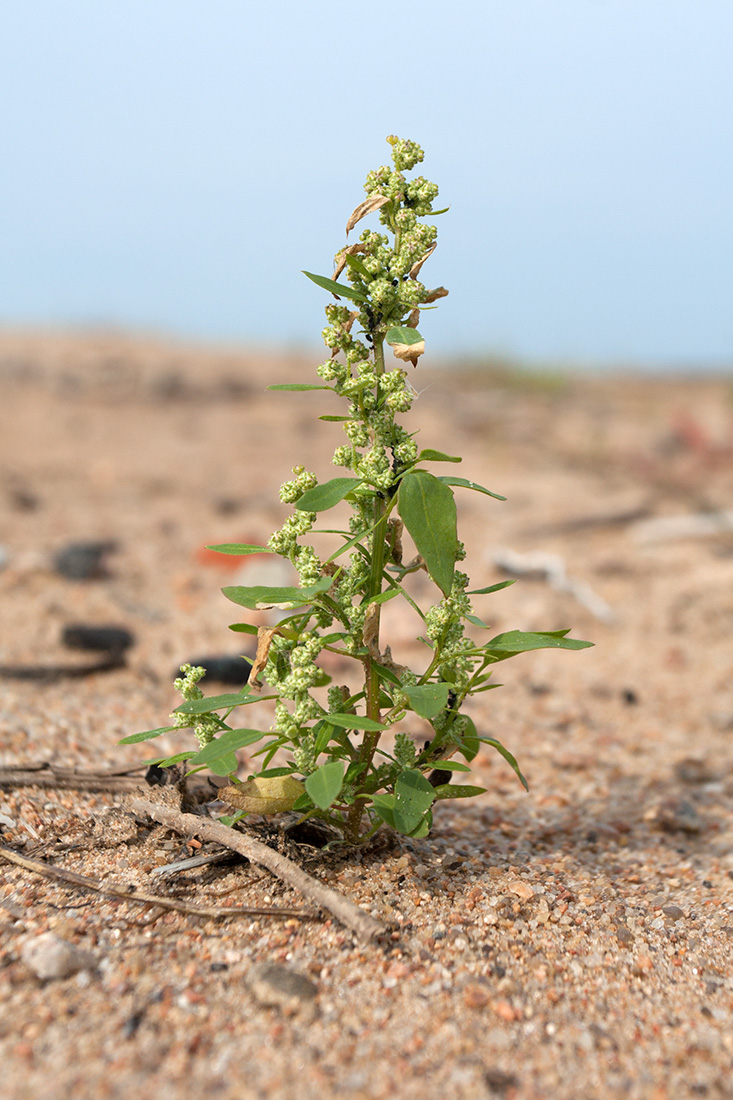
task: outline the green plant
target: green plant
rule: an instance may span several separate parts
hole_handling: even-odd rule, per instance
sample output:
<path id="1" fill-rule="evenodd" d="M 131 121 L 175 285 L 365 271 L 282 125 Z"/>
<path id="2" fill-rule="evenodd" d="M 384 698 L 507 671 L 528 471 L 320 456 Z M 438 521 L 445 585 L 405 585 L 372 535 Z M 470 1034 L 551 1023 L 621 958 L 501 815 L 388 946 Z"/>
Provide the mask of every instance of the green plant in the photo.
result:
<path id="1" fill-rule="evenodd" d="M 527 786 L 515 758 L 497 739 L 480 735 L 463 706 L 471 697 L 497 686 L 491 679 L 495 664 L 523 652 L 542 648 L 581 649 L 592 643 L 567 638 L 567 632 L 507 632 L 480 642 L 474 637 L 491 629 L 472 610 L 471 597 L 496 593 L 512 580 L 470 590 L 468 576 L 456 567 L 466 556 L 457 533 L 455 487 L 505 499 L 466 478 L 433 474 L 427 466 L 461 462 L 461 458 L 419 446 L 397 418 L 410 410 L 415 394 L 401 363 L 416 364 L 425 346 L 418 328 L 421 311 L 448 293 L 444 288 L 428 289 L 418 276 L 436 246 L 433 204 L 439 189 L 421 176 L 408 180 L 405 175 L 424 157 L 419 145 L 390 136 L 393 167 L 382 167 L 366 176 L 366 198 L 348 219 L 347 234 L 366 215 L 377 213 L 383 231 L 365 230 L 356 242 L 338 251 L 333 278 L 304 273 L 336 299 L 326 307 L 327 325 L 322 334 L 332 356 L 317 368 L 321 382 L 270 386 L 270 390 L 329 390 L 346 401 L 346 415 L 323 415 L 320 420 L 341 423 L 347 440 L 334 451 L 333 463 L 349 472 L 319 485 L 316 475 L 297 465 L 279 495 L 294 510 L 265 547 L 242 544 L 212 547 L 224 554 L 277 553 L 292 562 L 300 581 L 293 587 L 229 587 L 222 590 L 231 602 L 252 610 L 276 607 L 289 612 L 273 629 L 237 623 L 230 629 L 259 637 L 250 683 L 240 692 L 206 698 L 197 684 L 204 670 L 184 666 L 176 685 L 185 697 L 168 726 L 124 739 L 129 744 L 184 726 L 194 728 L 200 748 L 168 759 L 230 776 L 237 769 L 236 750 L 259 743 L 260 772 L 243 784 L 233 783 L 225 795 L 239 813 L 294 810 L 327 820 L 351 844 L 367 838 L 385 823 L 407 836 L 427 836 L 435 801 L 481 794 L 484 788 L 450 783 L 452 773 L 465 773 L 482 743 L 495 747 Z M 396 663 L 380 632 L 383 604 L 392 599 L 406 600 L 422 621 L 423 665 L 417 672 Z M 324 561 L 309 540 L 321 515 L 343 502 L 351 506 L 348 527 L 324 528 L 337 545 Z M 269 732 L 232 725 L 233 712 L 263 698 L 274 701 L 274 726 Z M 333 685 L 318 660 L 326 652 L 350 659 L 359 676 L 356 685 Z M 423 611 L 409 592 L 411 574 L 424 569 L 436 587 L 437 603 Z M 419 746 L 410 734 L 410 715 L 426 720 L 432 728 L 430 740 Z M 416 551 L 408 561 L 402 547 L 405 529 Z M 262 679 L 270 685 L 271 695 L 259 694 Z M 277 753 L 286 762 L 272 768 Z"/>

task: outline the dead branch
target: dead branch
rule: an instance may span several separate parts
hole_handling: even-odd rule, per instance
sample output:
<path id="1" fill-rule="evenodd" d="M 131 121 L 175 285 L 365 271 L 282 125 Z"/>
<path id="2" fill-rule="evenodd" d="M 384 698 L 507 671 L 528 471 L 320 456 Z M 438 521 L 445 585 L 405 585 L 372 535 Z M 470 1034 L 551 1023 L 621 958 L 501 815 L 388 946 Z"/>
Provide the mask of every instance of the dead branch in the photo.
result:
<path id="1" fill-rule="evenodd" d="M 243 916 L 250 917 L 271 916 L 283 918 L 316 919 L 318 915 L 313 912 L 272 907 L 221 907 L 203 906 L 141 892 L 133 885 L 126 886 L 100 882 L 67 869 L 28 858 L 7 847 L 0 845 L 0 855 L 9 862 L 40 875 L 55 879 L 99 893 L 142 904 L 156 906 L 196 916 L 219 919 L 226 917 Z"/>
<path id="2" fill-rule="evenodd" d="M 361 939 L 368 942 L 384 935 L 388 929 L 382 922 L 373 918 L 338 892 L 322 884 L 285 857 L 261 842 L 228 826 L 215 822 L 208 822 L 196 815 L 183 813 L 170 807 L 154 803 L 139 797 L 131 797 L 127 805 L 134 812 L 148 816 L 185 836 L 195 835 L 239 852 L 252 862 L 264 867 L 277 877 L 293 887 L 319 907 L 327 910 Z"/>
<path id="3" fill-rule="evenodd" d="M 44 788 L 71 789 L 93 791 L 102 791 L 123 792 L 135 790 L 141 786 L 141 778 L 113 773 L 79 772 L 69 769 L 58 768 L 45 764 L 16 767 L 0 768 L 0 789 L 4 789 L 25 786 L 38 786 Z"/>

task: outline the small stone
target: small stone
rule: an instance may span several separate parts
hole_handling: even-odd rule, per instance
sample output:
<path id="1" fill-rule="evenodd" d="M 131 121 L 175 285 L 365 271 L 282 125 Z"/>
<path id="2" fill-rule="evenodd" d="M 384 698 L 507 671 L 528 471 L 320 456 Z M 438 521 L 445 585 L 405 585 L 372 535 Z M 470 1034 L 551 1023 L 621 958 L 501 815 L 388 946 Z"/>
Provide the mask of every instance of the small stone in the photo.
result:
<path id="1" fill-rule="evenodd" d="M 535 890 L 531 885 L 521 880 L 512 881 L 507 884 L 507 889 L 521 900 L 526 901 L 530 900 L 535 894 Z"/>
<path id="2" fill-rule="evenodd" d="M 56 572 L 67 579 L 84 581 L 102 578 L 108 575 L 105 559 L 106 555 L 115 550 L 117 545 L 113 542 L 90 541 L 68 544 L 60 549 L 54 557 L 54 567 Z"/>
<path id="3" fill-rule="evenodd" d="M 204 667 L 206 671 L 205 680 L 233 686 L 240 686 L 247 683 L 252 666 L 251 661 L 245 657 L 236 655 L 232 656 L 213 656 L 196 658 L 187 662 L 193 667 Z M 181 673 L 176 669 L 175 678 Z"/>
<path id="4" fill-rule="evenodd" d="M 629 928 L 624 925 L 619 925 L 616 929 L 616 936 L 619 942 L 627 946 L 634 942 L 634 938 L 633 934 Z"/>
<path id="5" fill-rule="evenodd" d="M 477 983 L 470 983 L 465 988 L 463 993 L 464 1003 L 467 1008 L 477 1009 L 486 1007 L 489 1003 L 490 999 L 490 995 L 488 989 L 484 986 Z"/>
<path id="6" fill-rule="evenodd" d="M 672 832 L 679 831 L 691 834 L 698 834 L 704 829 L 704 822 L 694 805 L 683 799 L 670 799 L 663 802 L 658 808 L 654 816 L 657 822 L 664 830 Z"/>
<path id="7" fill-rule="evenodd" d="M 682 909 L 676 905 L 662 906 L 662 913 L 670 919 L 675 920 L 684 919 L 684 913 Z"/>
<path id="8" fill-rule="evenodd" d="M 247 979 L 250 990 L 256 1001 L 264 1006 L 279 1008 L 289 1013 L 297 1011 L 304 1007 L 311 1007 L 318 993 L 318 986 L 302 973 L 286 965 L 275 963 L 259 963 L 252 966 Z"/>
<path id="9" fill-rule="evenodd" d="M 51 980 L 62 979 L 83 970 L 96 969 L 97 959 L 90 953 L 82 950 L 52 933 L 48 932 L 26 940 L 21 949 L 21 959 L 40 980 Z"/>

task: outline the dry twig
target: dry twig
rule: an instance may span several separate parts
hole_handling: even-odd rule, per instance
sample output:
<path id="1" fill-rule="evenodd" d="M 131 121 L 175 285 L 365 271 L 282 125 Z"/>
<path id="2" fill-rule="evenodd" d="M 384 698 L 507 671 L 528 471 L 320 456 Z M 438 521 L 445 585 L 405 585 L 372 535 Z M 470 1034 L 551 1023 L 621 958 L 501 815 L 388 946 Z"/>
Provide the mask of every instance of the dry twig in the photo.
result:
<path id="1" fill-rule="evenodd" d="M 0 768 L 0 789 L 27 786 L 36 786 L 47 788 L 121 792 L 131 791 L 140 787 L 142 778 L 116 773 L 79 772 L 69 769 L 57 768 L 46 764 L 15 767 Z"/>
<path id="2" fill-rule="evenodd" d="M 32 872 L 100 893 L 145 905 L 152 905 L 196 916 L 219 919 L 225 917 L 243 916 L 250 917 L 271 916 L 285 918 L 316 919 L 317 915 L 313 912 L 272 907 L 221 907 L 203 906 L 140 892 L 134 885 L 126 886 L 100 882 L 67 869 L 28 858 L 0 844 L 0 856 L 12 863 Z"/>
<path id="3" fill-rule="evenodd" d="M 173 808 L 138 797 L 131 797 L 127 805 L 134 812 L 146 815 L 187 837 L 195 835 L 234 850 L 247 857 L 250 861 L 266 868 L 274 875 L 294 888 L 321 908 L 327 910 L 361 939 L 368 942 L 383 936 L 387 930 L 385 925 L 365 912 L 338 892 L 322 884 L 285 857 L 261 842 L 228 826 L 215 822 L 207 822 L 197 815 L 187 814 Z"/>

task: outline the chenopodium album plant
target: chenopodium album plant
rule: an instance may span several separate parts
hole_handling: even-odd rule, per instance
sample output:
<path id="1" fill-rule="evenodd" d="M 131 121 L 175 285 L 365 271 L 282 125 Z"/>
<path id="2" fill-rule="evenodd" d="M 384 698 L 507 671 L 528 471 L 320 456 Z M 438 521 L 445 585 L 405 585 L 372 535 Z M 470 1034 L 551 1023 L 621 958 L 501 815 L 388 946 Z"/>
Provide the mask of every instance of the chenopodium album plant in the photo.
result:
<path id="1" fill-rule="evenodd" d="M 269 551 L 290 561 L 300 582 L 293 587 L 227 587 L 225 597 L 250 610 L 278 608 L 288 613 L 271 629 L 238 623 L 230 629 L 259 637 L 248 684 L 237 693 L 205 698 L 198 684 L 205 670 L 184 665 L 176 687 L 185 699 L 170 718 L 174 725 L 124 739 L 129 743 L 183 727 L 193 728 L 200 748 L 158 763 L 182 762 L 228 776 L 237 772 L 236 750 L 260 744 L 261 771 L 244 782 L 233 781 L 221 794 L 237 812 L 224 819 L 233 822 L 248 812 L 271 813 L 293 810 L 328 821 L 349 844 L 367 839 L 384 823 L 403 834 L 423 838 L 430 830 L 434 802 L 478 795 L 484 788 L 450 782 L 453 773 L 464 773 L 483 742 L 497 750 L 527 786 L 514 755 L 495 738 L 480 734 L 463 703 L 497 685 L 491 680 L 495 664 L 523 652 L 542 648 L 581 649 L 592 643 L 567 638 L 567 631 L 502 633 L 483 642 L 474 638 L 490 629 L 472 610 L 471 596 L 487 596 L 514 582 L 509 580 L 473 590 L 459 566 L 466 554 L 457 534 L 455 488 L 505 499 L 466 478 L 432 473 L 435 464 L 458 463 L 461 458 L 419 446 L 397 417 L 409 412 L 416 394 L 401 363 L 416 365 L 425 345 L 419 329 L 421 311 L 448 293 L 444 288 L 430 289 L 421 281 L 422 268 L 436 248 L 436 185 L 421 177 L 405 177 L 424 158 L 419 145 L 390 136 L 393 165 L 368 173 L 365 198 L 347 221 L 347 234 L 366 216 L 377 213 L 382 230 L 368 229 L 336 254 L 333 278 L 304 273 L 331 296 L 323 338 L 332 355 L 318 368 L 321 384 L 274 385 L 272 390 L 329 390 L 345 400 L 345 415 L 323 415 L 320 420 L 341 423 L 346 439 L 335 451 L 333 464 L 349 472 L 320 484 L 314 474 L 298 465 L 280 491 L 281 500 L 294 508 L 281 529 L 271 535 L 268 546 L 222 545 L 212 548 L 236 556 Z M 421 620 L 425 658 L 415 671 L 396 662 L 380 631 L 383 606 L 393 599 L 406 601 Z M 244 728 L 232 720 L 233 713 L 264 698 L 274 700 L 274 724 L 270 731 Z M 333 684 L 319 661 L 326 653 L 350 659 L 358 675 L 356 687 Z M 433 606 L 420 608 L 404 582 L 418 570 L 425 570 L 436 588 Z M 352 508 L 348 529 L 330 529 L 319 518 L 343 500 Z M 324 561 L 308 538 L 326 530 L 336 547 Z M 410 730 L 415 716 L 428 721 L 433 732 L 418 743 Z M 417 551 L 408 561 L 402 546 L 405 530 Z M 277 753 L 286 763 L 270 767 Z M 261 695 L 263 680 L 272 693 Z"/>

